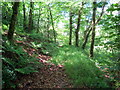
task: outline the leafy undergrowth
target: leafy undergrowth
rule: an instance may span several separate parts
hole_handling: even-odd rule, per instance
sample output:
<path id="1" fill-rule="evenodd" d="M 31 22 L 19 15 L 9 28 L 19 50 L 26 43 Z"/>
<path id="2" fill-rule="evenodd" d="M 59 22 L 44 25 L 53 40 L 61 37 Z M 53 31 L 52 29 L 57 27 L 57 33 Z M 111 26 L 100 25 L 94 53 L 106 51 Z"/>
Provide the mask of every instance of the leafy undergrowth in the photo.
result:
<path id="1" fill-rule="evenodd" d="M 24 36 L 27 39 L 16 40 L 15 43 L 16 46 L 11 46 L 6 43 L 8 42 L 4 40 L 3 55 L 4 56 L 3 61 L 4 68 L 3 73 L 4 75 L 3 80 L 4 78 L 3 84 L 8 87 L 12 87 L 15 88 L 15 83 L 17 83 L 17 88 L 71 88 L 75 87 L 80 88 L 101 88 L 114 87 L 119 86 L 119 82 L 116 80 L 115 75 L 110 72 L 111 68 L 113 68 L 114 63 L 110 60 L 106 54 L 104 54 L 101 58 L 102 53 L 95 55 L 98 56 L 92 59 L 87 56 L 86 52 L 87 52 L 73 46 L 65 46 L 55 47 L 58 46 L 54 43 L 47 40 L 47 42 L 41 41 L 37 39 L 32 39 L 32 37 Z M 115 81 L 116 83 L 117 81 L 116 86 L 115 85 Z M 117 78 L 119 77 L 116 74 Z"/>
<path id="2" fill-rule="evenodd" d="M 29 54 L 29 55 L 34 57 L 35 55 L 37 60 L 38 58 L 39 62 L 41 62 L 43 64 L 43 68 L 42 66 L 38 71 L 38 72 L 31 74 L 27 76 L 22 77 L 22 78 L 21 82 L 20 80 L 15 81 L 18 83 L 19 83 L 18 88 L 62 88 L 66 87 L 68 88 L 72 87 L 72 86 L 68 78 L 67 79 L 67 75 L 63 72 L 65 71 L 63 65 L 57 65 L 53 64 L 48 61 L 49 59 L 50 61 L 51 57 L 46 55 L 40 54 L 39 55 L 39 51 L 35 49 L 31 48 L 28 49 L 29 48 L 27 48 L 23 50 Z M 21 43 L 25 44 L 23 42 L 19 42 L 17 43 Z"/>
<path id="3" fill-rule="evenodd" d="M 63 64 L 65 67 L 66 73 L 72 80 L 73 85 L 74 83 L 74 87 L 82 87 L 86 86 L 84 87 L 95 88 L 106 88 L 110 87 L 109 88 L 117 87 L 119 86 L 115 86 L 115 79 L 113 75 L 111 77 L 111 74 L 108 69 L 108 66 L 110 66 L 108 63 L 110 61 L 113 62 L 107 57 L 105 58 L 100 56 L 93 58 L 94 59 L 88 57 L 85 53 L 87 52 L 80 49 L 81 48 L 76 48 L 73 46 L 64 46 L 59 48 L 59 53 L 56 53 L 53 57 L 52 62 L 56 64 Z M 101 63 L 100 63 L 99 59 L 103 60 L 104 61 Z M 110 60 L 105 60 L 105 59 L 109 59 Z M 108 62 L 104 62 L 105 61 L 109 61 Z M 101 65 L 102 64 L 104 65 Z"/>
<path id="4" fill-rule="evenodd" d="M 2 72 L 3 78 L 2 76 L 3 82 L 2 80 L 3 88 L 14 88 L 17 86 L 14 83 L 16 79 L 20 78 L 22 75 L 26 74 L 30 74 L 34 72 L 38 72 L 37 69 L 41 67 L 41 63 L 40 63 L 33 57 L 31 57 L 28 55 L 29 54 L 23 51 L 23 47 L 22 47 L 15 45 L 10 45 L 7 41 L 6 36 L 1 37 L 3 38 L 2 43 L 2 64 L 3 62 L 2 68 Z"/>
<path id="5" fill-rule="evenodd" d="M 20 84 L 18 84 L 18 88 L 68 88 L 72 87 L 72 85 L 69 80 L 67 76 L 64 72 L 65 70 L 63 65 L 56 65 L 49 62 L 51 61 L 47 61 L 51 59 L 51 57 L 43 53 L 41 54 L 39 51 L 39 49 L 34 49 L 37 47 L 32 48 L 30 47 L 28 48 L 27 48 L 22 49 L 30 55 L 30 56 L 35 57 L 36 57 L 36 60 L 37 58 L 39 62 L 41 62 L 43 66 L 40 68 L 39 68 L 38 72 L 34 73 L 31 74 L 26 76 L 26 74 L 23 78 L 22 76 L 22 80 L 20 79 L 19 81 L 19 79 L 15 82 Z M 23 41 L 25 42 L 21 41 L 15 41 L 19 44 L 21 44 L 21 46 L 25 46 L 25 47 L 27 46 L 28 47 L 30 43 L 31 42 Z"/>
<path id="6" fill-rule="evenodd" d="M 69 80 L 67 76 L 64 72 L 65 70 L 63 65 L 57 65 L 53 64 L 50 62 L 51 56 L 50 56 L 53 52 L 54 49 L 56 49 L 52 43 L 48 44 L 50 43 L 41 42 L 40 44 L 40 41 L 36 40 L 30 39 L 29 37 L 26 37 L 26 39 L 19 41 L 21 40 L 15 40 L 15 45 L 9 45 L 7 41 L 7 40 L 3 39 L 5 40 L 3 41 L 5 45 L 3 45 L 3 54 L 4 58 L 3 58 L 5 63 L 4 66 L 5 66 L 3 72 L 4 77 L 3 78 L 4 82 L 3 83 L 3 88 L 64 88 L 64 87 L 68 88 L 72 87 L 72 85 Z M 51 47 L 50 49 L 48 48 Z M 5 55 L 8 54 L 10 55 Z"/>

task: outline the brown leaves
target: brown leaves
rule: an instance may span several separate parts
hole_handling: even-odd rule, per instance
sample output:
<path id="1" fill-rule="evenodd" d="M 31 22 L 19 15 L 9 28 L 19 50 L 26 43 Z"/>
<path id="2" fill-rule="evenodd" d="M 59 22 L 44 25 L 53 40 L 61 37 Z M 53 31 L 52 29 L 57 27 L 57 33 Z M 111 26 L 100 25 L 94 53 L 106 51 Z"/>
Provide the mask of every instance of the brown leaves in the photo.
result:
<path id="1" fill-rule="evenodd" d="M 69 82 L 69 78 L 68 80 L 66 73 L 65 75 L 63 67 L 61 68 L 60 68 L 56 65 L 51 65 L 50 69 L 48 66 L 45 66 L 39 69 L 39 72 L 35 73 L 34 73 L 23 78 L 21 82 L 23 85 L 24 86 L 29 86 L 26 88 L 57 88 L 70 87 L 68 88 L 72 87 L 70 83 Z M 28 85 L 29 80 L 31 82 L 33 82 Z"/>
<path id="2" fill-rule="evenodd" d="M 69 80 L 67 76 L 64 72 L 65 71 L 64 66 L 59 64 L 60 65 L 56 65 L 52 63 L 51 63 L 47 61 L 51 59 L 51 57 L 50 56 L 46 56 L 46 55 L 39 54 L 38 50 L 31 47 L 24 47 L 23 50 L 29 54 L 30 56 L 35 57 L 37 58 L 35 59 L 39 59 L 39 63 L 40 61 L 44 66 L 39 69 L 39 72 L 33 73 L 29 75 L 27 75 L 21 78 L 23 79 L 19 80 L 18 81 L 19 85 L 18 88 L 61 88 L 66 87 L 66 88 L 68 87 L 69 88 L 73 86 L 69 83 Z M 21 41 L 17 41 L 15 42 L 19 43 L 23 45 L 26 44 L 26 46 L 29 44 L 26 42 Z"/>
<path id="3" fill-rule="evenodd" d="M 22 83 L 22 86 L 25 86 L 23 87 L 27 86 L 27 88 L 57 88 L 70 87 L 68 88 L 72 87 L 70 83 L 69 84 L 69 80 L 67 76 L 64 72 L 64 68 L 63 65 L 57 65 L 50 63 L 47 62 L 47 59 L 48 61 L 51 57 L 43 55 L 39 55 L 39 57 L 36 57 L 40 59 L 39 61 L 43 63 L 44 65 L 43 67 L 39 69 L 39 72 L 35 73 L 34 73 L 23 78 L 23 80 L 19 83 Z M 29 84 L 28 82 L 30 81 L 33 82 Z"/>

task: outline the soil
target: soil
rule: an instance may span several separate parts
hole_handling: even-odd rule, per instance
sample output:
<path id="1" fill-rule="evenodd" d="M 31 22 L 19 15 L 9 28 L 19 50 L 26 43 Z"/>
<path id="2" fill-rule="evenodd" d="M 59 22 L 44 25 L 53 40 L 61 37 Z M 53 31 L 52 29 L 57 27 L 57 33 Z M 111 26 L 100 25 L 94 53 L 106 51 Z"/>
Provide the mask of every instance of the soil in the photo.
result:
<path id="1" fill-rule="evenodd" d="M 62 65 L 56 65 L 46 61 L 52 60 L 51 59 L 52 57 L 45 55 L 39 53 L 38 50 L 35 49 L 30 47 L 28 48 L 27 49 L 26 47 L 22 49 L 30 55 L 30 56 L 34 56 L 37 55 L 36 59 L 39 59 L 39 62 L 43 64 L 44 65 L 40 68 L 39 68 L 38 72 L 32 73 L 31 74 L 22 76 L 21 79 L 16 81 L 18 84 L 18 88 L 72 88 L 73 86 L 70 82 L 70 80 L 67 75 L 66 75 L 64 66 Z M 17 40 L 18 45 L 20 42 L 21 46 L 25 46 L 26 42 L 19 41 L 19 43 Z M 28 43 L 27 44 L 28 46 Z"/>

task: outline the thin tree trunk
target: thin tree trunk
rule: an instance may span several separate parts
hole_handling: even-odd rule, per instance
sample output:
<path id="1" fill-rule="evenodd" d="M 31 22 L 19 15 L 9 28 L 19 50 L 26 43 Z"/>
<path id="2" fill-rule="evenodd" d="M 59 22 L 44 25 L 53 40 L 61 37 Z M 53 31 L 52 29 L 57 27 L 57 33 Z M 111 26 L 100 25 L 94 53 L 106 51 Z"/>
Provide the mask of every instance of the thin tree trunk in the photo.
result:
<path id="1" fill-rule="evenodd" d="M 75 32 L 75 46 L 78 47 L 79 45 L 79 31 L 81 18 L 82 11 L 84 3 L 82 1 L 82 6 L 79 11 L 78 14 L 78 15 L 77 28 Z"/>
<path id="2" fill-rule="evenodd" d="M 84 35 L 84 39 L 85 39 L 88 29 L 89 26 L 90 28 L 89 23 L 90 23 L 89 20 L 86 20 L 87 25 L 85 26 Z"/>
<path id="3" fill-rule="evenodd" d="M 23 16 L 24 16 L 24 19 L 23 19 L 23 29 L 24 29 L 24 31 L 26 31 L 26 9 L 25 9 L 25 3 L 23 2 Z M 24 1 L 24 0 L 23 0 Z"/>
<path id="4" fill-rule="evenodd" d="M 87 34 L 88 33 L 91 26 L 92 21 L 87 20 L 86 23 L 87 23 L 84 33 L 84 41 L 85 41 Z M 90 24 L 90 25 L 89 26 L 89 24 Z"/>
<path id="5" fill-rule="evenodd" d="M 17 20 L 17 17 L 19 5 L 20 2 L 14 2 L 14 4 L 12 8 L 13 9 L 13 13 L 11 19 L 10 25 L 8 33 L 8 36 L 7 37 L 11 44 L 12 42 L 13 44 L 13 36 L 15 28 L 15 24 Z"/>
<path id="6" fill-rule="evenodd" d="M 96 9 L 96 1 L 94 1 L 93 4 L 93 17 L 92 15 L 93 20 L 92 31 L 91 43 L 90 50 L 90 57 L 93 57 L 94 44 L 95 36 L 95 23 L 96 11 L 97 7 Z"/>
<path id="7" fill-rule="evenodd" d="M 48 17 L 50 17 L 48 13 L 47 22 L 47 36 L 49 41 L 50 39 L 50 34 L 49 30 L 50 22 L 49 23 L 50 18 Z"/>
<path id="8" fill-rule="evenodd" d="M 30 6 L 29 18 L 28 31 L 29 32 L 31 32 L 33 28 L 33 16 L 32 18 L 33 12 L 33 4 L 32 0 L 31 0 L 30 5 Z"/>
<path id="9" fill-rule="evenodd" d="M 40 26 L 39 27 L 40 18 L 41 12 L 40 14 L 41 10 L 39 5 L 39 13 L 38 20 L 37 25 L 38 23 L 37 32 L 39 32 Z"/>
<path id="10" fill-rule="evenodd" d="M 69 23 L 70 27 L 69 25 L 70 29 L 69 40 L 69 45 L 72 45 L 72 15 L 73 17 L 71 10 L 71 8 L 69 14 L 70 16 Z"/>
<path id="11" fill-rule="evenodd" d="M 88 30 L 89 28 L 91 29 L 89 30 L 88 31 L 85 36 L 84 43 L 83 41 L 82 49 L 84 49 L 88 40 L 89 35 L 92 30 L 93 29 L 89 27 L 88 26 Z"/>
<path id="12" fill-rule="evenodd" d="M 85 49 L 88 39 L 89 35 L 92 30 L 91 23 L 90 26 L 86 29 L 88 29 L 88 33 L 87 31 L 86 36 L 82 45 L 82 49 Z M 98 24 L 101 19 L 102 15 L 103 16 L 105 4 L 104 4 L 102 8 L 102 12 L 101 13 L 95 24 L 96 26 Z"/>
<path id="13" fill-rule="evenodd" d="M 54 40 L 56 43 L 56 34 L 54 26 L 53 18 L 50 6 L 48 4 L 48 6 L 50 13 L 51 20 L 53 31 Z"/>

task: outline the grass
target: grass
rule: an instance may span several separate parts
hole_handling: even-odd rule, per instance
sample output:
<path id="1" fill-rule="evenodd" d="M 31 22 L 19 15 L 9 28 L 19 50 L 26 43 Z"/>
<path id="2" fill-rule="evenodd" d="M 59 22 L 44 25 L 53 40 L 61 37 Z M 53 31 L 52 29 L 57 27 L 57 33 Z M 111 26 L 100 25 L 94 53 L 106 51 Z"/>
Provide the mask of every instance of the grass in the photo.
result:
<path id="1" fill-rule="evenodd" d="M 101 59 L 102 60 L 103 60 L 105 64 L 103 65 L 109 64 L 107 63 L 111 60 L 104 54 L 105 58 L 103 56 L 102 58 L 100 54 L 96 55 L 99 56 L 92 59 L 87 56 L 86 51 L 87 53 L 86 49 L 84 52 L 82 49 L 74 47 L 75 46 L 66 46 L 68 45 L 61 47 L 57 48 L 60 50 L 54 54 L 53 57 L 52 62 L 56 64 L 60 64 L 64 65 L 64 66 L 66 70 L 67 75 L 68 73 L 69 78 L 71 78 L 72 82 L 73 83 L 75 87 L 96 87 L 101 88 L 99 87 L 105 88 L 110 86 L 108 84 L 109 80 L 104 77 L 104 72 L 103 72 L 96 66 L 96 62 L 99 63 Z"/>

